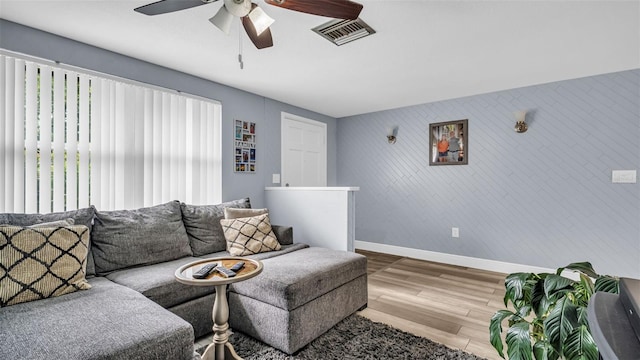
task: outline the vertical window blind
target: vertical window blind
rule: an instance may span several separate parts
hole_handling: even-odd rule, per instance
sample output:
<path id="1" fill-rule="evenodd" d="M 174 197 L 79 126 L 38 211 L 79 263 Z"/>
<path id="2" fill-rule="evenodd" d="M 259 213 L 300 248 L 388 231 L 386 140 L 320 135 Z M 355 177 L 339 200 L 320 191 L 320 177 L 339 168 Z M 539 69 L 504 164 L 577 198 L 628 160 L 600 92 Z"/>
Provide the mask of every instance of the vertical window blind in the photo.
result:
<path id="1" fill-rule="evenodd" d="M 1 145 L 0 166 L 0 212 L 53 212 L 70 210 L 94 205 L 100 210 L 128 209 L 154 205 L 176 199 L 192 204 L 211 204 L 221 202 L 221 105 L 216 102 L 134 83 L 126 82 L 0 53 L 0 139 Z"/>

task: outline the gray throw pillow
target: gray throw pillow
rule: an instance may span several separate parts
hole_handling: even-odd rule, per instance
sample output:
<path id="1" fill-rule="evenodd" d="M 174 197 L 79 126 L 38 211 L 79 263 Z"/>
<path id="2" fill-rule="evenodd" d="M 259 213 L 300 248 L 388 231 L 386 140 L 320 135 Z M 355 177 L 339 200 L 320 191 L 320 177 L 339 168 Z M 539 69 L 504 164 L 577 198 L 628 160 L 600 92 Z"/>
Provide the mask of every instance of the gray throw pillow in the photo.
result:
<path id="1" fill-rule="evenodd" d="M 293 232 L 292 227 L 288 226 L 284 226 L 274 225 L 272 223 L 272 229 L 278 241 L 281 245 L 289 245 L 293 244 Z"/>
<path id="2" fill-rule="evenodd" d="M 193 256 L 201 256 L 212 253 L 226 250 L 226 240 L 220 222 L 224 217 L 224 209 L 229 207 L 249 209 L 251 206 L 249 198 L 247 198 L 214 205 L 189 205 L 182 203 L 181 205 L 183 221 L 188 235 L 191 248 L 193 252 Z"/>
<path id="3" fill-rule="evenodd" d="M 92 247 L 97 275 L 103 275 L 116 270 L 141 265 L 148 265 L 176 259 L 192 255 L 188 237 L 182 219 L 180 204 L 177 200 L 161 205 L 133 210 L 105 211 L 96 211 L 96 216 L 91 235 Z"/>

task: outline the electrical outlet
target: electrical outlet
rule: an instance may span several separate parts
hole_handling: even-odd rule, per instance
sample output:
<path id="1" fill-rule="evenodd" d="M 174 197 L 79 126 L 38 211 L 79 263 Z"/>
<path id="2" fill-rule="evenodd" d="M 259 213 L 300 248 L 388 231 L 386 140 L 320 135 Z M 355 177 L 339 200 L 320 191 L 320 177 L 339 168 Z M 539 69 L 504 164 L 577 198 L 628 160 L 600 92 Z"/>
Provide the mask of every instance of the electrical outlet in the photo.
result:
<path id="1" fill-rule="evenodd" d="M 612 173 L 612 183 L 628 183 L 635 184 L 636 182 L 637 175 L 636 170 L 613 170 Z"/>
<path id="2" fill-rule="evenodd" d="M 455 227 L 452 227 L 451 232 L 451 236 L 454 238 L 459 238 L 459 228 Z"/>

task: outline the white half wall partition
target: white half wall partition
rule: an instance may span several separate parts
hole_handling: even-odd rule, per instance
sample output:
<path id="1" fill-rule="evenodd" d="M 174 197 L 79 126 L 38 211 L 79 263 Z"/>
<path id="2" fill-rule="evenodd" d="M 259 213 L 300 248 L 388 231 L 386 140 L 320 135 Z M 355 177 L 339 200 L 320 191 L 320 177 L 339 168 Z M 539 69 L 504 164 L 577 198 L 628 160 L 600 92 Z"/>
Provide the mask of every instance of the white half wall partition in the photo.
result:
<path id="1" fill-rule="evenodd" d="M 354 252 L 355 224 L 355 192 L 359 191 L 359 187 L 266 187 L 265 192 L 266 204 L 269 210 L 271 223 L 277 225 L 293 226 L 294 241 L 316 246 Z"/>

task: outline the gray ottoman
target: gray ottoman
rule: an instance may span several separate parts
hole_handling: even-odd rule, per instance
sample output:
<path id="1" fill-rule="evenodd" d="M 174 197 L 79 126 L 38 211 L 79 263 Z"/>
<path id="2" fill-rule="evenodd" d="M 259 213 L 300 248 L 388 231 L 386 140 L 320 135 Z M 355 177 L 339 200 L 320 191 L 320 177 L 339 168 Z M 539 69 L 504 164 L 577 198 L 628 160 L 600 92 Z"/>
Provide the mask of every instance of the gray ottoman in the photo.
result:
<path id="1" fill-rule="evenodd" d="M 263 272 L 255 278 L 230 285 L 228 294 L 230 313 L 229 322 L 232 329 L 242 332 L 285 352 L 291 354 L 300 349 L 342 320 L 367 304 L 367 258 L 358 254 L 315 247 L 311 247 L 273 258 L 263 260 L 264 268 Z"/>

